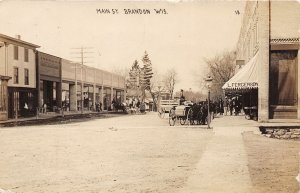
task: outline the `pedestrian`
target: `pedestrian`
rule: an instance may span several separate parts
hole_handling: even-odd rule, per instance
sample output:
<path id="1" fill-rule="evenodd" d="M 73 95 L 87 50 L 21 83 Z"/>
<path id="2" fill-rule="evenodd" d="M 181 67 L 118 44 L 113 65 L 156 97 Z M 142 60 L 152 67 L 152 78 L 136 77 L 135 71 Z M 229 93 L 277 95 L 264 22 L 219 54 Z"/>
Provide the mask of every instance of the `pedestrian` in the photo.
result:
<path id="1" fill-rule="evenodd" d="M 227 116 L 229 103 L 228 100 L 228 99 L 229 98 L 225 97 L 224 103 L 223 107 L 224 105 L 224 115 Z"/>
<path id="2" fill-rule="evenodd" d="M 229 99 L 229 106 L 230 116 L 232 116 L 233 110 L 233 100 L 231 99 Z"/>
<path id="3" fill-rule="evenodd" d="M 219 109 L 220 113 L 219 111 L 220 115 L 223 115 L 224 111 L 224 103 L 221 97 L 219 100 Z"/>

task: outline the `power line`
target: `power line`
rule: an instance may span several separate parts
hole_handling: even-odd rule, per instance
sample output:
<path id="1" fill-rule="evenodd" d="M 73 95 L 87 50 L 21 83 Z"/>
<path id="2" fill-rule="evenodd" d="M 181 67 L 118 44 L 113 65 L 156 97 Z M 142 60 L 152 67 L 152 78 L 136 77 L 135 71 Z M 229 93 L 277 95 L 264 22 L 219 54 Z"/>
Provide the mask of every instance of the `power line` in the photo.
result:
<path id="1" fill-rule="evenodd" d="M 90 54 L 94 54 L 94 52 L 89 50 L 94 49 L 93 47 L 86 47 L 82 46 L 80 47 L 70 48 L 73 50 L 77 50 L 79 51 L 71 52 L 71 54 L 77 55 L 72 57 L 73 58 L 78 58 L 82 60 L 80 62 L 83 66 L 84 64 L 93 63 L 93 61 L 87 61 L 84 59 L 91 59 L 95 57 L 93 56 L 87 55 Z"/>

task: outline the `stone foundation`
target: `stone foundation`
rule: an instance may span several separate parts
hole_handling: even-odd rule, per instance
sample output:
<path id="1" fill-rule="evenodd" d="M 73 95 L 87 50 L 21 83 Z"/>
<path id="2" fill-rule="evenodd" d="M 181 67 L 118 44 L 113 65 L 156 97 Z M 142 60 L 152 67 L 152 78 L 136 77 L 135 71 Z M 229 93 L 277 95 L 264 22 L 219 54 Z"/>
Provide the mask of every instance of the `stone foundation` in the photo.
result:
<path id="1" fill-rule="evenodd" d="M 288 139 L 299 140 L 300 138 L 300 127 L 290 127 L 278 128 L 262 127 L 264 128 L 260 128 L 260 130 L 264 136 L 271 138 L 282 139 Z"/>

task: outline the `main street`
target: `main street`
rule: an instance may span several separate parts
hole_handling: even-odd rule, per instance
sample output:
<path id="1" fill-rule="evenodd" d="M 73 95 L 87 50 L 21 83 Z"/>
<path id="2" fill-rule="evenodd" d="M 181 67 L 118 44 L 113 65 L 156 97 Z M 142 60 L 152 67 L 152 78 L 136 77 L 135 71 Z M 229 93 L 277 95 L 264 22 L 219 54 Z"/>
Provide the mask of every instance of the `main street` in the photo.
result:
<path id="1" fill-rule="evenodd" d="M 286 142 L 262 137 L 257 134 L 256 121 L 246 121 L 241 117 L 224 117 L 216 118 L 213 122 L 214 129 L 208 129 L 204 126 L 181 126 L 169 127 L 167 119 L 160 119 L 155 113 L 149 113 L 145 115 L 131 115 L 66 124 L 5 128 L 0 128 L 0 188 L 16 193 L 24 192 L 29 193 L 51 193 L 55 192 L 62 193 L 75 192 L 96 193 L 116 192 L 114 193 L 156 192 L 166 193 L 173 192 L 183 193 L 238 192 L 270 192 L 287 192 L 296 191 L 298 187 L 294 177 L 298 174 L 298 153 L 299 143 L 294 141 Z M 271 159 L 275 162 L 283 164 L 288 163 L 287 170 L 280 173 L 272 172 L 270 177 L 268 170 L 263 170 L 266 164 L 273 171 L 280 168 L 269 162 L 260 162 L 261 157 Z M 267 158 L 261 151 L 260 147 L 265 147 L 264 152 L 273 151 Z M 274 151 L 274 147 L 281 145 L 280 152 Z M 274 178 L 278 179 L 278 175 L 282 177 L 274 183 Z M 265 184 L 261 182 L 263 173 Z M 266 189 L 271 186 L 276 189 Z M 283 150 L 287 155 L 283 155 Z"/>

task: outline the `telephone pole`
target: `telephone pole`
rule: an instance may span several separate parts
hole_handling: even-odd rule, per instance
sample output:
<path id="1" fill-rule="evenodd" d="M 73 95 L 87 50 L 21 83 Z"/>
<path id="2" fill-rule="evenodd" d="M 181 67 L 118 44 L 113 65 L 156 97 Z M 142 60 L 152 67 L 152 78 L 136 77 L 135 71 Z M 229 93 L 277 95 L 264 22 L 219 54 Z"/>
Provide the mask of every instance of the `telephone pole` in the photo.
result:
<path id="1" fill-rule="evenodd" d="M 93 58 L 90 56 L 85 55 L 87 54 L 91 54 L 95 52 L 89 51 L 90 50 L 94 48 L 90 47 L 86 47 L 80 46 L 82 47 L 70 48 L 78 51 L 75 52 L 71 52 L 71 54 L 75 54 L 78 56 L 72 58 L 80 59 L 80 65 L 81 85 L 81 103 L 80 102 L 81 106 L 80 108 L 81 110 L 81 114 L 83 114 L 84 103 L 83 94 L 84 83 L 83 80 L 82 70 L 84 66 L 84 64 L 91 63 L 93 62 L 89 61 L 85 61 L 85 59 L 89 58 Z M 77 78 L 75 83 L 76 89 L 76 96 L 77 94 Z M 76 78 L 77 76 L 77 70 L 76 72 Z M 76 70 L 77 68 L 77 63 L 76 65 Z"/>

